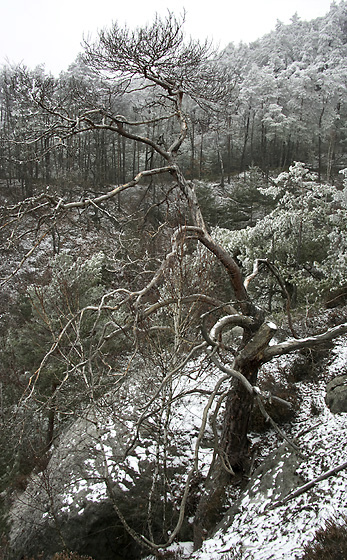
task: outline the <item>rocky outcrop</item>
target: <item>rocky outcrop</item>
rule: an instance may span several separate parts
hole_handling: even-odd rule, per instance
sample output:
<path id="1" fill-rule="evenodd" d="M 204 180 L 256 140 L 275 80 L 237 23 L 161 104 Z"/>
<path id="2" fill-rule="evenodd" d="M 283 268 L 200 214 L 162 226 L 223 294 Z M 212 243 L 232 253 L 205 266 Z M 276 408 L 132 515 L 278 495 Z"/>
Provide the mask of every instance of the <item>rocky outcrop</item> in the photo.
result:
<path id="1" fill-rule="evenodd" d="M 24 556 L 29 557 L 42 555 L 43 560 L 50 559 L 55 552 L 67 549 L 92 556 L 96 560 L 119 560 L 139 557 L 139 548 L 125 530 L 115 511 L 114 500 L 132 526 L 140 530 L 144 520 L 144 512 L 151 481 L 151 461 L 145 455 L 141 458 L 132 456 L 122 462 L 128 438 L 126 422 L 119 422 L 104 416 L 103 411 L 94 409 L 75 422 L 61 438 L 53 453 L 46 469 L 32 477 L 25 491 L 17 496 L 11 510 L 11 530 L 10 534 L 11 558 L 18 560 Z M 112 498 L 106 486 L 112 483 Z"/>
<path id="2" fill-rule="evenodd" d="M 347 412 L 347 375 L 341 375 L 336 377 L 327 384 L 326 391 L 325 401 L 330 410 L 334 413 L 338 413 Z"/>
<path id="3" fill-rule="evenodd" d="M 300 465 L 301 461 L 298 455 L 289 450 L 285 444 L 269 455 L 263 463 L 256 469 L 244 491 L 234 505 L 227 511 L 219 525 L 216 527 L 215 532 L 221 531 L 225 531 L 231 526 L 236 515 L 245 507 L 245 503 L 254 503 L 259 504 L 280 501 L 294 489 L 304 483 L 303 477 L 297 474 L 296 469 Z"/>
<path id="4" fill-rule="evenodd" d="M 175 526 L 178 516 L 177 504 L 181 499 L 182 485 L 191 463 L 194 435 L 201 421 L 196 411 L 203 410 L 204 392 L 193 396 L 188 392 L 181 405 L 177 403 L 169 422 L 165 419 L 165 433 L 167 441 L 163 439 L 163 424 L 160 408 L 154 403 L 152 411 L 149 402 L 152 392 L 157 391 L 157 380 L 151 372 L 144 370 L 112 392 L 105 395 L 85 409 L 66 429 L 55 444 L 47 466 L 43 471 L 32 475 L 26 489 L 15 497 L 10 513 L 11 528 L 10 533 L 11 560 L 19 560 L 23 557 L 50 560 L 55 553 L 65 549 L 100 560 L 139 559 L 147 550 L 130 535 L 120 517 L 139 535 L 152 536 L 157 543 L 166 540 L 168 530 Z M 179 534 L 185 540 L 189 540 L 190 527 L 187 522 Z M 201 455 L 213 453 L 209 447 L 205 452 L 201 449 Z"/>

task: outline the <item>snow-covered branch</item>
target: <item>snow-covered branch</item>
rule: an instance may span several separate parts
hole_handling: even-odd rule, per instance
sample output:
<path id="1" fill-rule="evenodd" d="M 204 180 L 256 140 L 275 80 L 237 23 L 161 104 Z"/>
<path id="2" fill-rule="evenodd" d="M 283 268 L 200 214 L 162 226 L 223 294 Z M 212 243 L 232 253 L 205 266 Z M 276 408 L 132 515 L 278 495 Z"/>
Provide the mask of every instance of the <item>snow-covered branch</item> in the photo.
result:
<path id="1" fill-rule="evenodd" d="M 276 357 L 296 351 L 303 348 L 312 348 L 326 342 L 328 342 L 338 337 L 347 333 L 347 322 L 327 330 L 326 332 L 313 336 L 300 339 L 293 339 L 277 344 L 270 346 L 264 350 L 263 358 L 263 362 L 267 362 Z"/>

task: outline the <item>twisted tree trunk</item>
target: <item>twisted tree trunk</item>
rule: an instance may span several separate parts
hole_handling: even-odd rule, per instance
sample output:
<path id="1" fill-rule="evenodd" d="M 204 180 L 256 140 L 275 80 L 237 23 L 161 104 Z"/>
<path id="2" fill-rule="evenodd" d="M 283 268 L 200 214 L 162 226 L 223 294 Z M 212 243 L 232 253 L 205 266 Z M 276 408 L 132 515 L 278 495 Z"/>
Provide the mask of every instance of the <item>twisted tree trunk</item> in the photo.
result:
<path id="1" fill-rule="evenodd" d="M 265 323 L 260 326 L 255 334 L 244 347 L 236 358 L 234 368 L 249 382 L 249 386 L 238 379 L 233 379 L 226 401 L 220 440 L 205 483 L 205 490 L 198 505 L 194 522 L 194 545 L 195 549 L 199 548 L 204 540 L 220 520 L 227 487 L 234 482 L 238 483 L 249 470 L 249 441 L 247 436 L 250 418 L 252 411 L 254 394 L 250 387 L 256 384 L 259 369 L 264 359 L 264 352 L 277 329 L 274 324 Z M 228 367 L 223 367 L 224 371 L 228 371 Z"/>

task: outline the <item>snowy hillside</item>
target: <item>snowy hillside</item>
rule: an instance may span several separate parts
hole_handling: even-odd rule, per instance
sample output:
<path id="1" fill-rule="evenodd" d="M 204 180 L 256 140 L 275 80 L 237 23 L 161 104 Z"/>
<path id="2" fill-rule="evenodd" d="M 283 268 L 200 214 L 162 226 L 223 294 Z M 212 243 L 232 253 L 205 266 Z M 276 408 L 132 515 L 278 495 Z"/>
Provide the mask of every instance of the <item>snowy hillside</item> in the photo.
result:
<path id="1" fill-rule="evenodd" d="M 214 537 L 206 540 L 201 550 L 192 554 L 192 543 L 184 543 L 179 549 L 180 557 L 198 560 L 293 560 L 302 558 L 304 544 L 312 541 L 318 528 L 322 527 L 327 519 L 338 518 L 347 513 L 346 487 L 347 483 L 347 467 L 317 483 L 310 489 L 284 503 L 279 502 L 291 493 L 287 488 L 293 480 L 298 479 L 294 491 L 347 461 L 347 429 L 346 414 L 331 414 L 324 401 L 326 381 L 344 372 L 347 368 L 347 339 L 343 337 L 337 341 L 332 353 L 332 358 L 326 370 L 326 380 L 309 383 L 300 383 L 298 388 L 303 397 L 300 412 L 291 426 L 287 426 L 286 431 L 299 447 L 302 458 L 297 455 L 286 445 L 274 453 L 273 460 L 259 467 L 246 490 L 237 503 L 225 517 Z M 270 432 L 267 436 L 267 452 L 272 452 L 269 446 L 278 444 L 277 436 Z M 320 414 L 312 415 L 312 402 L 317 408 Z M 283 496 L 280 491 L 286 489 Z"/>

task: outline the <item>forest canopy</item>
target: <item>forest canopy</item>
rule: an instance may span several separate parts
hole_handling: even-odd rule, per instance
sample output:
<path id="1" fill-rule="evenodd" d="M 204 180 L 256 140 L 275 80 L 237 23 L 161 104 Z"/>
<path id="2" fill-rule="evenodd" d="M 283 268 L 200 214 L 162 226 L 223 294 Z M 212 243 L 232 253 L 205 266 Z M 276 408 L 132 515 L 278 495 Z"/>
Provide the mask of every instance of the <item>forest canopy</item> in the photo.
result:
<path id="1" fill-rule="evenodd" d="M 207 113 L 202 108 L 202 86 L 198 98 L 194 94 L 186 103 L 184 109 L 189 119 L 189 142 L 181 156 L 183 169 L 190 178 L 216 179 L 221 176 L 229 181 L 232 174 L 245 171 L 250 165 L 260 167 L 266 174 L 271 169 L 285 169 L 295 161 L 303 161 L 325 179 L 335 178 L 338 171 L 346 166 L 346 43 L 346 2 L 332 5 L 328 15 L 308 22 L 294 15 L 289 26 L 279 23 L 274 31 L 253 43 L 236 46 L 231 43 L 223 52 L 213 54 L 209 45 L 200 45 L 212 54 L 209 65 L 213 64 L 214 71 L 204 68 L 210 95 L 213 87 L 210 81 L 215 74 L 223 87 L 214 92 L 215 108 Z M 107 130 L 77 137 L 65 137 L 58 129 L 56 136 L 39 135 L 42 124 L 37 110 L 39 83 L 44 83 L 45 92 L 57 106 L 62 102 L 77 114 L 82 100 L 92 108 L 99 104 L 114 114 L 120 113 L 131 122 L 141 114 L 147 118 L 151 110 L 152 89 L 135 88 L 127 99 L 111 85 L 105 72 L 97 76 L 87 63 L 88 55 L 84 53 L 58 79 L 45 74 L 44 68 L 27 69 L 25 82 L 21 68 L 3 66 L 0 77 L 1 136 L 0 141 L 0 176 L 6 180 L 19 179 L 28 185 L 40 179 L 62 183 L 71 182 L 94 187 L 109 183 L 124 182 L 154 155 L 148 146 L 135 148 L 130 139 L 115 142 L 111 132 Z M 185 87 L 191 89 L 196 81 L 204 80 L 203 74 L 194 76 L 194 52 L 187 60 L 187 52 L 174 59 L 174 63 L 185 69 Z M 165 140 L 170 133 L 167 120 L 147 124 L 147 135 Z M 37 132 L 25 156 L 21 143 L 32 120 Z M 127 37 L 121 35 L 118 41 L 130 44 L 131 32 L 126 30 Z M 62 143 L 62 148 L 54 153 L 50 151 L 54 143 Z M 166 51 L 166 64 L 170 54 L 165 40 L 160 47 Z M 129 64 L 126 69 L 129 76 L 136 66 L 135 60 L 133 70 Z M 47 155 L 39 163 L 36 156 L 43 153 Z M 113 51 L 112 63 L 116 62 Z M 51 119 L 46 112 L 45 119 Z"/>

